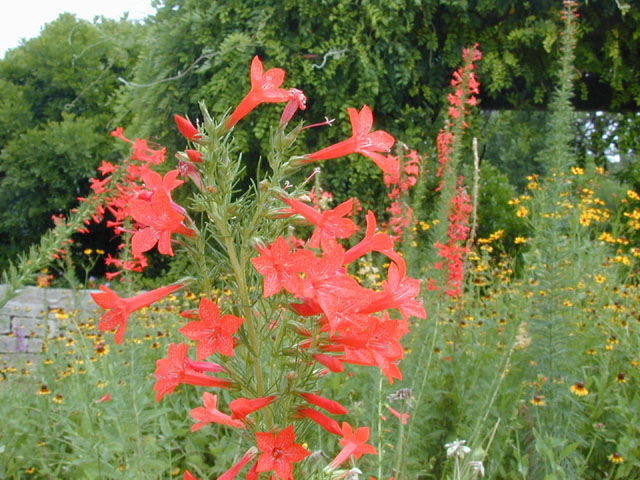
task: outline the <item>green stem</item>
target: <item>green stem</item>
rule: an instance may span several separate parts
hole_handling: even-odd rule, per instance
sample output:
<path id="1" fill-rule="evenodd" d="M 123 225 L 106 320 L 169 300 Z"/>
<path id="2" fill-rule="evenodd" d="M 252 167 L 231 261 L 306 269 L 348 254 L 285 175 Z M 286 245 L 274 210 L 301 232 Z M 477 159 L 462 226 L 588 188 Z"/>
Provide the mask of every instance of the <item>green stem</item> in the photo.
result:
<path id="1" fill-rule="evenodd" d="M 430 346 L 430 351 L 421 381 L 417 397 L 414 405 L 414 411 L 416 411 L 420 408 L 423 395 L 429 373 L 438 333 L 438 319 L 436 315 L 434 323 L 434 328 L 432 340 Z M 411 432 L 416 420 L 415 416 L 413 416 L 409 424 L 407 431 L 407 439 L 411 438 Z M 423 358 L 424 352 L 427 343 L 425 340 L 419 358 Z M 411 445 L 410 439 L 408 444 L 407 455 L 408 457 Z M 415 391 L 415 382 L 412 382 L 411 391 Z"/>
<path id="2" fill-rule="evenodd" d="M 382 376 L 379 377 L 378 392 L 378 410 L 377 415 L 378 437 L 378 473 L 377 478 L 382 479 L 383 446 L 382 443 L 382 381 L 383 383 Z"/>
<path id="3" fill-rule="evenodd" d="M 398 480 L 401 480 L 403 476 L 401 466 L 403 458 L 403 454 L 405 422 L 402 421 L 402 417 L 406 412 L 406 401 L 402 400 L 402 405 L 399 431 L 395 455 L 396 459 L 394 470 L 394 474 Z"/>
<path id="4" fill-rule="evenodd" d="M 257 354 L 254 360 L 254 370 L 256 378 L 256 388 L 258 397 L 264 396 L 264 386 L 261 366 L 260 355 L 261 350 L 256 331 L 250 302 L 245 274 L 245 270 L 238 260 L 238 257 L 226 224 L 220 224 L 220 229 L 224 238 L 224 242 L 238 286 L 239 293 L 245 318 L 245 324 L 247 327 L 251 349 Z"/>

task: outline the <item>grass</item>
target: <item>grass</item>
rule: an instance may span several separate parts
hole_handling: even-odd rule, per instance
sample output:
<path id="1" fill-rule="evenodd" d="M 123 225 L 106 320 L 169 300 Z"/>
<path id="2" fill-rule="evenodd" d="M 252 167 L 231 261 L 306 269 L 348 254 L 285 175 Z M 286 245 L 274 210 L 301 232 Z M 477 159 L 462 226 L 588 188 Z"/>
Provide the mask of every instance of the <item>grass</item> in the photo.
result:
<path id="1" fill-rule="evenodd" d="M 562 217 L 556 219 L 564 230 L 557 243 L 541 243 L 548 251 L 542 258 L 555 260 L 552 270 L 529 251 L 532 239 L 520 244 L 525 256 L 511 259 L 504 253 L 500 231 L 478 242 L 468 261 L 465 295 L 451 300 L 427 289 L 423 295 L 429 318 L 413 325 L 402 366 L 405 379 L 390 385 L 365 369 L 354 367 L 344 382 L 328 376 L 324 385 L 331 397 L 350 406 L 350 418 L 358 425 L 372 425 L 372 440 L 380 455 L 360 460 L 358 468 L 380 479 L 398 479 L 473 478 L 472 461 L 481 462 L 488 478 L 510 479 L 541 478 L 630 478 L 640 474 L 640 457 L 638 453 L 640 398 L 637 382 L 640 377 L 640 291 L 635 274 L 635 250 L 611 233 L 607 219 L 585 221 L 593 202 L 585 202 L 605 179 L 599 173 L 586 180 L 581 173 L 562 180 L 590 186 L 589 192 L 568 200 Z M 241 454 L 223 429 L 208 428 L 192 434 L 188 411 L 200 402 L 197 388 L 188 387 L 156 404 L 152 390 L 154 366 L 184 321 L 177 313 L 195 305 L 194 296 L 183 293 L 142 311 L 130 321 L 124 344 L 115 346 L 111 336 L 96 332 L 96 319 L 63 314 L 61 334 L 48 342 L 40 363 L 1 358 L 0 415 L 5 419 L 0 434 L 0 477 L 9 478 L 172 478 L 188 468 L 200 478 L 211 478 Z M 463 458 L 447 457 L 444 445 L 463 438 L 471 452 Z M 410 414 L 406 425 L 389 411 Z M 98 402 L 107 393 L 111 400 Z"/>

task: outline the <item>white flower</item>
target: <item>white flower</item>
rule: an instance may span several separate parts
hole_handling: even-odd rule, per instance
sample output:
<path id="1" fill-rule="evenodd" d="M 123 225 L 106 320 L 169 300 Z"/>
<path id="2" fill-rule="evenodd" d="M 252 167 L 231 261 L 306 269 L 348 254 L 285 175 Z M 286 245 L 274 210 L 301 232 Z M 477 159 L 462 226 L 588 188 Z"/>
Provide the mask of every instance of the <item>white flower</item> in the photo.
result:
<path id="1" fill-rule="evenodd" d="M 467 454 L 471 452 L 471 449 L 465 445 L 466 441 L 464 440 L 460 440 L 456 439 L 455 441 L 451 443 L 445 444 L 445 448 L 447 449 L 447 457 L 456 456 L 460 458 L 464 458 Z"/>
<path id="2" fill-rule="evenodd" d="M 481 461 L 472 461 L 467 464 L 473 469 L 473 478 L 475 479 L 477 475 L 478 471 L 483 478 L 485 476 L 485 472 L 483 464 Z"/>
<path id="3" fill-rule="evenodd" d="M 358 468 L 354 468 L 350 470 L 349 470 L 344 480 L 359 480 L 359 478 L 362 473 Z"/>

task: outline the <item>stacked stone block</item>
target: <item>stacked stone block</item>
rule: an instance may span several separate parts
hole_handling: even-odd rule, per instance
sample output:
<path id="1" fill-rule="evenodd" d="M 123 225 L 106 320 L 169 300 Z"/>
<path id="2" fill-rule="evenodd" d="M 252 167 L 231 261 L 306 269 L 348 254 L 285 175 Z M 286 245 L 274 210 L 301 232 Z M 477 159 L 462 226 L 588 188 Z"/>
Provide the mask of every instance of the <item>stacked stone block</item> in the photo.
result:
<path id="1" fill-rule="evenodd" d="M 17 354 L 33 354 L 40 353 L 45 340 L 59 334 L 60 322 L 56 313 L 77 311 L 81 317 L 88 317 L 94 313 L 96 306 L 90 296 L 91 290 L 83 290 L 75 291 L 66 289 L 50 288 L 40 288 L 28 286 L 21 289 L 18 295 L 9 301 L 0 311 L 0 353 Z M 0 285 L 0 298 L 3 293 L 4 287 Z"/>

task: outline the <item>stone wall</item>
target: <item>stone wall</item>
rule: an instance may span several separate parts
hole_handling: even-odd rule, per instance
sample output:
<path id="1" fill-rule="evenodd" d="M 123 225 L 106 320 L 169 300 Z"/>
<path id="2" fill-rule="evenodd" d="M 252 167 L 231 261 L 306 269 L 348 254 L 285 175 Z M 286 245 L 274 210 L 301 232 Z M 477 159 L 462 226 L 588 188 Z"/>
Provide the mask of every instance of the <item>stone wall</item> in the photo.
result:
<path id="1" fill-rule="evenodd" d="M 51 338 L 58 333 L 60 322 L 56 314 L 64 312 L 78 311 L 82 317 L 93 315 L 97 307 L 89 295 L 93 290 L 83 290 L 75 291 L 67 289 L 49 288 L 40 288 L 28 286 L 19 290 L 19 294 L 0 309 L 0 353 L 21 354 L 33 354 L 41 352 L 43 343 L 47 338 Z M 4 286 L 0 285 L 0 298 L 4 292 Z"/>

